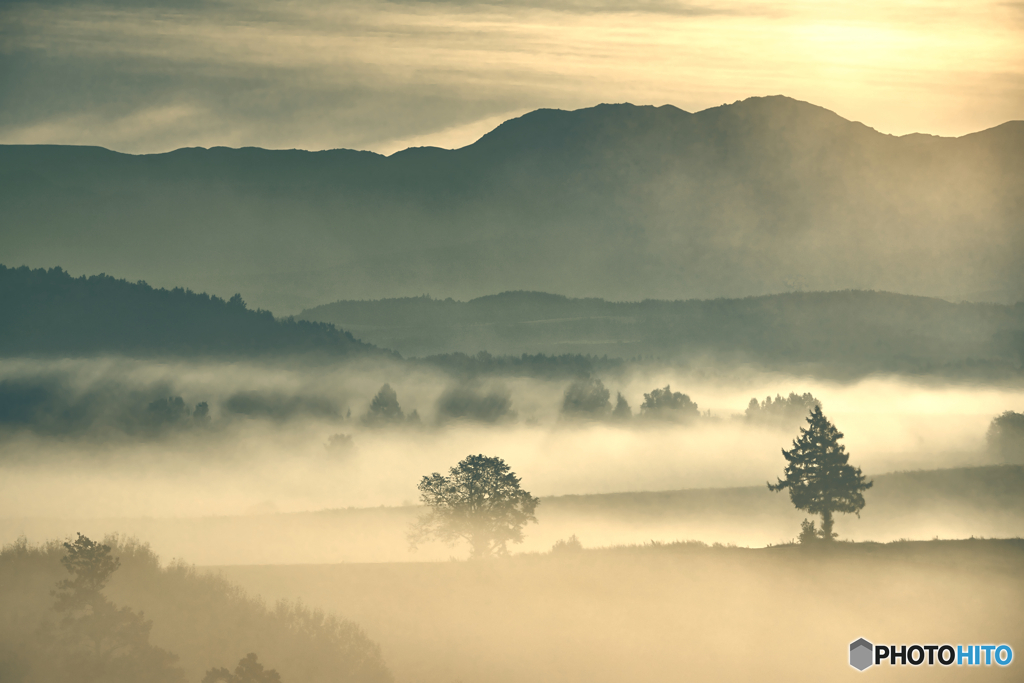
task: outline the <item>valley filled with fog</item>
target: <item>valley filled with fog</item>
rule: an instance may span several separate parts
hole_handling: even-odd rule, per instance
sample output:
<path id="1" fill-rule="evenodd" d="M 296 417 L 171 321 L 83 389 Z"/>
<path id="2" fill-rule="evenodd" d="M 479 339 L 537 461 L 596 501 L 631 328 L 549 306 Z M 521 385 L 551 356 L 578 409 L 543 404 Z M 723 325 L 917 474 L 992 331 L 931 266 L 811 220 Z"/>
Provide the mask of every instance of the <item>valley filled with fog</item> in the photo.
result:
<path id="1" fill-rule="evenodd" d="M 41 397 L 34 425 L 4 425 L 0 519 L 3 541 L 66 534 L 68 529 L 128 533 L 150 540 L 162 554 L 205 564 L 444 560 L 462 551 L 435 543 L 410 552 L 403 534 L 416 513 L 418 480 L 476 452 L 505 459 L 540 502 L 538 520 L 519 551 L 547 551 L 555 541 L 576 533 L 587 547 L 650 541 L 696 540 L 754 546 L 791 541 L 801 517 L 786 497 L 767 491 L 786 464 L 780 453 L 798 436 L 803 417 L 766 420 L 746 413 L 750 401 L 810 392 L 844 434 L 851 461 L 871 477 L 899 471 L 1000 465 L 1006 461 L 987 448 L 986 433 L 994 416 L 1024 403 L 1024 390 L 882 376 L 841 383 L 748 370 L 709 369 L 699 374 L 666 366 L 628 365 L 599 380 L 613 399 L 620 394 L 630 406 L 631 417 L 566 412 L 566 391 L 581 379 L 501 376 L 455 377 L 439 370 L 386 359 L 342 362 L 328 367 L 308 361 L 146 361 L 112 357 L 49 362 L 27 359 L 4 361 L 0 381 L 8 402 L 17 390 Z M 1017 505 L 992 518 L 981 514 L 985 495 L 958 501 L 952 513 L 942 499 L 953 487 L 926 488 L 900 506 L 898 481 L 881 480 L 860 520 L 848 515 L 838 522 L 844 537 L 856 540 L 1018 535 L 1024 523 Z M 640 414 L 645 394 L 668 385 L 697 403 L 697 416 L 679 420 Z M 369 420 L 371 401 L 385 383 L 393 388 L 403 419 L 376 423 Z M 153 404 L 179 396 L 185 413 L 155 415 Z M 877 513 L 873 498 L 898 507 L 899 523 Z M 68 418 L 87 399 L 92 413 Z M 201 421 L 191 414 L 199 402 L 209 406 Z M 487 412 L 457 410 L 491 402 Z M 642 492 L 681 492 L 656 497 Z"/>
<path id="2" fill-rule="evenodd" d="M 18 0 L 0 9 L 0 351 L 0 683 L 616 683 L 851 680 L 871 665 L 874 679 L 934 678 L 1021 681 L 1024 622 L 1024 128 L 1021 111 L 1023 3 L 890 3 L 468 2 L 385 3 Z M 943 661 L 942 652 L 972 646 L 996 661 Z"/>

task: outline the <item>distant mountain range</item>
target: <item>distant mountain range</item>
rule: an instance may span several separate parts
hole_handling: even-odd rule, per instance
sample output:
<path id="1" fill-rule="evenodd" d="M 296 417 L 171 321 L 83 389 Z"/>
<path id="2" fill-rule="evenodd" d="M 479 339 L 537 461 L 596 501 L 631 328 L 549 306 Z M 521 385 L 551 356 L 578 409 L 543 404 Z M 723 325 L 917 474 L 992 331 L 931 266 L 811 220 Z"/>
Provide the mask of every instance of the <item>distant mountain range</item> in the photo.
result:
<path id="1" fill-rule="evenodd" d="M 303 311 L 299 318 L 336 324 L 364 341 L 414 357 L 455 352 L 473 354 L 485 350 L 493 354 L 585 354 L 627 359 L 656 359 L 686 364 L 751 365 L 758 367 L 836 377 L 852 377 L 875 373 L 932 374 L 1012 381 L 1024 378 L 1024 303 L 1009 305 L 947 302 L 937 299 L 870 291 L 843 291 L 787 294 L 737 299 L 671 301 L 611 302 L 600 299 L 576 299 L 536 292 L 508 292 L 464 302 L 423 297 L 370 301 L 341 301 Z"/>
<path id="2" fill-rule="evenodd" d="M 603 105 L 577 111 L 539 110 L 502 124 L 475 143 L 457 150 L 413 148 L 387 156 L 346 150 L 316 152 L 213 148 L 134 156 L 91 147 L 0 146 L 0 239 L 5 263 L 63 267 L 74 273 L 114 272 L 165 287 L 180 285 L 225 295 L 241 291 L 253 305 L 288 314 L 326 301 L 430 294 L 465 299 L 504 290 L 539 290 L 620 300 L 734 297 L 803 290 L 873 289 L 954 299 L 1011 302 L 1024 299 L 1024 126 L 1019 120 L 960 138 L 885 135 L 816 106 L 783 97 L 754 98 L 692 114 L 670 106 Z"/>

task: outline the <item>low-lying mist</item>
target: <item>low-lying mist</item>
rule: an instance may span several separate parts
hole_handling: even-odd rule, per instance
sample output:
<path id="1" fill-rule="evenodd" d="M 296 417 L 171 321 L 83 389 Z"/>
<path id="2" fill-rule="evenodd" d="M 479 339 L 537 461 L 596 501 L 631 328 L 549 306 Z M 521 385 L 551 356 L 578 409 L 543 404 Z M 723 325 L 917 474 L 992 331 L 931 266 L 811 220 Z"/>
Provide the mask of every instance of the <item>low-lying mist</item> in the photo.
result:
<path id="1" fill-rule="evenodd" d="M 619 393 L 630 406 L 630 420 L 604 413 L 594 419 L 567 416 L 561 408 L 572 380 L 523 377 L 488 377 L 465 381 L 426 367 L 379 360 L 338 364 L 170 362 L 105 359 L 57 361 L 14 360 L 0 364 L 0 519 L 5 518 L 2 541 L 37 527 L 38 520 L 107 520 L 249 516 L 417 504 L 416 485 L 424 474 L 444 471 L 471 452 L 502 457 L 522 479 L 522 486 L 538 497 L 763 485 L 781 475 L 785 463 L 779 449 L 789 447 L 802 422 L 754 422 L 743 417 L 750 400 L 809 391 L 841 431 L 853 464 L 870 476 L 895 471 L 996 464 L 999 460 L 985 450 L 985 432 L 994 416 L 1024 406 L 1024 391 L 968 385 L 914 384 L 901 379 L 875 378 L 844 385 L 806 378 L 758 373 L 687 373 L 669 367 L 629 366 L 601 380 L 614 406 Z M 697 403 L 694 418 L 678 421 L 639 415 L 645 394 L 667 387 Z M 587 545 L 648 540 L 658 525 L 641 523 L 623 528 L 579 520 L 591 532 Z M 5 391 L 38 397 L 32 408 L 16 413 L 1 403 Z M 722 538 L 756 543 L 788 540 L 774 531 Z M 553 528 L 530 527 L 526 534 L 551 546 Z M 395 404 L 371 412 L 371 403 L 388 403 L 384 385 L 391 387 Z M 399 536 L 394 557 L 408 555 Z M 785 496 L 777 496 L 780 509 L 790 506 Z M 125 531 L 124 525 L 93 532 Z"/>

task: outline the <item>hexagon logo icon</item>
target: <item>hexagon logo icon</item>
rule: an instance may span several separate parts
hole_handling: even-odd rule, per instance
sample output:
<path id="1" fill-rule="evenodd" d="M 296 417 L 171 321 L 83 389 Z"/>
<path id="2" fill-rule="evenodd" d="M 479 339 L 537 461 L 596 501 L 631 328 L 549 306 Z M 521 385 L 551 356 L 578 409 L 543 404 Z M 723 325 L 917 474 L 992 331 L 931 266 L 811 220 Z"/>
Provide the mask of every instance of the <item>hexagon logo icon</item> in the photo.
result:
<path id="1" fill-rule="evenodd" d="M 873 665 L 873 644 L 863 638 L 860 638 L 850 644 L 849 662 L 851 666 L 859 671 L 863 671 Z"/>

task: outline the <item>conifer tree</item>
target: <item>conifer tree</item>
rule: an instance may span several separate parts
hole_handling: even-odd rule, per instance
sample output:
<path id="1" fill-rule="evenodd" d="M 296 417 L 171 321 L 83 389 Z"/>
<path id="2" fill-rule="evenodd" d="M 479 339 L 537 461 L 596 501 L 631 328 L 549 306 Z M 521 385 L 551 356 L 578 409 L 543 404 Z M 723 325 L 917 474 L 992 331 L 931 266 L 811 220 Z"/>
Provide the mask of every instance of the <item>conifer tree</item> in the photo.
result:
<path id="1" fill-rule="evenodd" d="M 617 393 L 617 397 L 616 404 L 612 412 L 613 419 L 620 420 L 628 420 L 632 418 L 632 411 L 626 399 L 621 393 Z"/>
<path id="2" fill-rule="evenodd" d="M 382 387 L 373 399 L 370 404 L 368 413 L 363 418 L 364 424 L 376 426 L 401 423 L 406 420 L 397 398 L 397 392 L 386 383 Z"/>
<path id="3" fill-rule="evenodd" d="M 781 451 L 788 463 L 785 472 L 785 479 L 778 479 L 777 485 L 768 484 L 769 489 L 776 492 L 788 487 L 795 508 L 822 515 L 820 538 L 830 542 L 838 535 L 833 532 L 833 513 L 853 513 L 858 516 L 865 503 L 863 492 L 872 486 L 874 482 L 866 481 L 859 468 L 848 464 L 849 456 L 839 442 L 844 436 L 822 413 L 820 405 L 816 405 L 807 418 L 808 428 L 800 428 L 800 435 L 793 443 L 793 449 Z"/>

